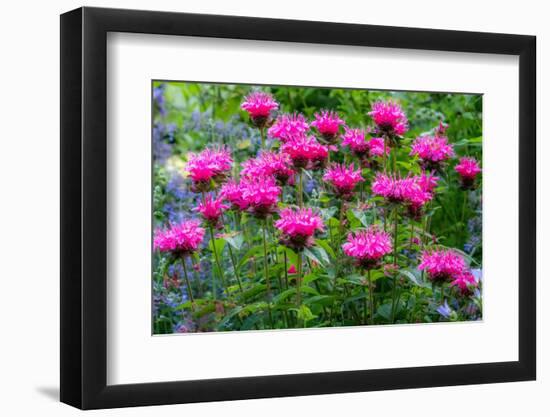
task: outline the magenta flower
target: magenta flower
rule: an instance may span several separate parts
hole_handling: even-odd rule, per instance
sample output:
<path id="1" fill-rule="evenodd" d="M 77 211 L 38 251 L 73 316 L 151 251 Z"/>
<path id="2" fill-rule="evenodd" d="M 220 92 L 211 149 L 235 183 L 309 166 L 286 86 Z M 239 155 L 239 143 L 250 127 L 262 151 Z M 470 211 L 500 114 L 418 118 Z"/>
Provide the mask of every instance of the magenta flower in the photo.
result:
<path id="1" fill-rule="evenodd" d="M 279 195 L 281 194 L 281 189 L 276 183 L 275 177 L 246 177 L 241 180 L 240 187 L 242 191 L 242 199 L 251 213 L 258 218 L 265 218 L 276 210 Z"/>
<path id="2" fill-rule="evenodd" d="M 402 136 L 408 129 L 408 120 L 401 106 L 395 101 L 390 100 L 388 101 L 378 101 L 373 104 L 371 111 L 367 114 L 371 116 L 380 133 L 388 135 L 395 135 Z"/>
<path id="3" fill-rule="evenodd" d="M 229 151 L 223 147 L 213 149 L 207 148 L 198 154 L 190 153 L 186 167 L 186 170 L 193 181 L 194 189 L 199 192 L 208 191 L 218 183 L 223 182 L 226 178 L 228 173 L 231 169 L 233 160 Z"/>
<path id="4" fill-rule="evenodd" d="M 456 287 L 462 295 L 468 295 L 473 292 L 473 288 L 477 287 L 478 283 L 474 275 L 469 271 L 463 271 L 455 276 L 453 280 L 450 285 Z"/>
<path id="5" fill-rule="evenodd" d="M 340 118 L 337 113 L 331 111 L 323 110 L 319 113 L 315 113 L 315 120 L 311 124 L 311 126 L 315 127 L 320 134 L 324 139 L 330 143 L 334 143 L 337 138 L 339 129 L 341 125 L 345 125 L 345 121 Z"/>
<path id="6" fill-rule="evenodd" d="M 384 152 L 388 155 L 390 154 L 390 150 L 389 146 L 385 146 L 384 143 L 384 138 L 378 137 L 372 137 L 367 143 L 367 144 L 369 151 L 369 155 L 372 157 L 384 156 Z"/>
<path id="7" fill-rule="evenodd" d="M 278 117 L 273 125 L 268 129 L 268 135 L 272 138 L 278 139 L 284 143 L 292 139 L 299 137 L 304 136 L 309 129 L 309 125 L 305 117 L 299 113 L 292 114 L 283 114 Z"/>
<path id="8" fill-rule="evenodd" d="M 372 183 L 371 189 L 374 195 L 381 196 L 389 202 L 396 203 L 400 203 L 405 202 L 410 192 L 409 188 L 413 185 L 414 181 L 409 177 L 405 178 L 401 178 L 381 173 L 378 173 Z"/>
<path id="9" fill-rule="evenodd" d="M 214 227 L 218 227 L 220 219 L 224 211 L 231 207 L 228 205 L 223 203 L 223 197 L 217 198 L 213 198 L 209 195 L 206 195 L 203 202 L 200 202 L 198 206 L 194 210 L 199 212 L 205 221 L 210 225 Z"/>
<path id="10" fill-rule="evenodd" d="M 281 231 L 281 243 L 286 246 L 298 251 L 302 250 L 306 247 L 311 247 L 314 242 L 313 238 L 316 231 L 324 231 L 324 225 L 321 217 L 315 214 L 311 208 L 301 208 L 294 210 L 290 208 L 286 208 L 280 211 L 280 219 L 275 222 L 275 227 Z"/>
<path id="11" fill-rule="evenodd" d="M 166 229 L 157 229 L 154 236 L 153 245 L 154 249 L 163 252 L 170 252 L 178 256 L 188 255 L 196 251 L 203 239 L 205 231 L 200 225 L 199 221 L 195 220 L 191 220 L 189 221 L 185 221 L 179 224 L 173 225 Z"/>
<path id="12" fill-rule="evenodd" d="M 454 251 L 446 249 L 440 249 L 438 250 L 432 250 L 424 251 L 421 256 L 421 261 L 418 267 L 419 270 L 426 271 L 430 280 L 439 283 L 446 281 L 450 281 L 458 277 L 465 269 L 465 263 L 463 258 Z"/>
<path id="13" fill-rule="evenodd" d="M 265 128 L 272 112 L 278 109 L 279 105 L 274 99 L 271 94 L 260 91 L 255 91 L 246 96 L 241 106 L 241 109 L 247 111 L 254 125 L 259 128 Z"/>
<path id="14" fill-rule="evenodd" d="M 343 164 L 337 164 L 335 163 L 327 170 L 322 179 L 330 183 L 338 196 L 346 200 L 351 198 L 355 187 L 358 183 L 364 181 L 362 174 L 361 169 L 356 170 L 353 164 L 347 167 Z"/>
<path id="15" fill-rule="evenodd" d="M 369 269 L 375 268 L 379 266 L 381 259 L 392 251 L 392 244 L 391 239 L 388 233 L 378 230 L 375 226 L 368 229 L 356 232 L 352 232 L 348 234 L 346 243 L 342 246 L 344 253 L 348 256 L 355 258 L 358 265 L 364 268 Z"/>
<path id="16" fill-rule="evenodd" d="M 455 167 L 455 171 L 460 175 L 461 185 L 463 189 L 470 189 L 474 187 L 474 183 L 476 176 L 482 171 L 478 163 L 475 158 L 469 157 L 463 157 Z"/>
<path id="17" fill-rule="evenodd" d="M 328 156 L 328 147 L 322 145 L 312 136 L 307 136 L 303 135 L 301 136 L 295 137 L 282 144 L 281 151 L 289 156 L 295 168 L 301 168 L 312 169 L 317 168 L 323 165 Z"/>
<path id="18" fill-rule="evenodd" d="M 421 136 L 415 139 L 411 147 L 410 156 L 417 156 L 421 161 L 422 166 L 426 169 L 438 169 L 443 162 L 454 156 L 454 150 L 452 145 L 448 143 L 448 139 L 443 136 L 434 136 L 424 135 L 426 136 Z"/>
<path id="19" fill-rule="evenodd" d="M 232 179 L 224 183 L 220 191 L 220 197 L 229 202 L 233 210 L 238 210 L 245 211 L 248 207 L 248 202 L 243 199 L 243 187 Z"/>
<path id="20" fill-rule="evenodd" d="M 263 176 L 274 176 L 279 185 L 285 185 L 294 172 L 292 168 L 292 162 L 288 154 L 282 153 L 264 152 L 257 158 L 248 160 L 243 163 L 243 169 L 240 175 L 250 177 Z"/>
<path id="21" fill-rule="evenodd" d="M 433 199 L 433 191 L 437 183 L 438 178 L 424 173 L 420 176 L 408 177 L 402 180 L 402 187 L 404 200 L 407 204 L 409 217 L 419 220 L 423 212 L 424 205 Z"/>
<path id="22" fill-rule="evenodd" d="M 346 128 L 343 136 L 342 137 L 342 146 L 348 146 L 353 153 L 360 157 L 364 156 L 369 152 L 369 146 L 365 138 L 366 131 L 359 129 Z"/>

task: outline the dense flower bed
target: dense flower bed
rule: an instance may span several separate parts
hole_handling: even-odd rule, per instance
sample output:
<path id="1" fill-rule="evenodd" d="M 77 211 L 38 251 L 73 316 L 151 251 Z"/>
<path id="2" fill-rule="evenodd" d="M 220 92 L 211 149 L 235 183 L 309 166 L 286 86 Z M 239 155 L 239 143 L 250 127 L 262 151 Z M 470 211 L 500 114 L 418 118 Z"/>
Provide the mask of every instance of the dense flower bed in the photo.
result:
<path id="1" fill-rule="evenodd" d="M 320 89 L 260 88 L 156 83 L 153 93 L 154 105 L 153 147 L 154 165 L 154 332 L 164 333 L 341 326 L 473 320 L 481 319 L 481 112 L 470 109 L 479 96 L 435 97 L 423 108 L 421 93 L 401 93 L 423 126 L 431 118 L 433 128 L 417 132 L 416 121 L 394 95 L 362 91 L 333 92 Z M 462 125 L 465 112 L 470 117 L 462 131 L 478 130 L 473 138 L 453 137 L 453 120 Z M 313 90 L 319 102 L 330 101 L 335 107 L 303 106 Z M 447 99 L 453 114 L 445 114 L 432 108 Z M 172 87 L 175 95 L 166 93 Z"/>

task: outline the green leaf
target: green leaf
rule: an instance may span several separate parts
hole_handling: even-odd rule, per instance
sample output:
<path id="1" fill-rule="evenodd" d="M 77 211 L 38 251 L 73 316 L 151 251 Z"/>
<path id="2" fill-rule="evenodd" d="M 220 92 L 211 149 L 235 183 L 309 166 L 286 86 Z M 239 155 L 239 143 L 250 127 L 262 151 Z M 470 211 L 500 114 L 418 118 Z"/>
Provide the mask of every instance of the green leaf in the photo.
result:
<path id="1" fill-rule="evenodd" d="M 391 303 L 387 303 L 379 306 L 377 310 L 377 314 L 388 321 L 391 320 L 391 310 L 392 306 Z"/>
<path id="2" fill-rule="evenodd" d="M 239 233 L 232 236 L 228 236 L 224 237 L 225 241 L 231 245 L 232 247 L 238 251 L 242 248 L 244 242 L 244 238 L 242 234 L 240 233 Z"/>

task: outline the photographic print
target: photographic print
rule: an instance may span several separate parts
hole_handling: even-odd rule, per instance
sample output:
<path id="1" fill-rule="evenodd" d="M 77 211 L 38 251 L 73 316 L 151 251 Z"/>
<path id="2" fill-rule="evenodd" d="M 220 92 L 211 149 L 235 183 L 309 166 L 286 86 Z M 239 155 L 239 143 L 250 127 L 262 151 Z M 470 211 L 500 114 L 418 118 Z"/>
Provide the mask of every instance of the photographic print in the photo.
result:
<path id="1" fill-rule="evenodd" d="M 153 334 L 320 328 L 473 321 L 482 320 L 482 95 L 477 94 L 208 83 L 158 80 L 152 82 L 152 294 Z"/>

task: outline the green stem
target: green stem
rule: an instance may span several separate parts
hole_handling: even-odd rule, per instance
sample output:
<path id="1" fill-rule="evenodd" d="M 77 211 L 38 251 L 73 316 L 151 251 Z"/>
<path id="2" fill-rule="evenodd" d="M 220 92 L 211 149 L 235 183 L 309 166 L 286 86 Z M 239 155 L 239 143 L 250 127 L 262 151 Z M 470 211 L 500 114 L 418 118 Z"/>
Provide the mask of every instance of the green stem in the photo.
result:
<path id="1" fill-rule="evenodd" d="M 464 195 L 462 209 L 461 220 L 461 224 L 464 224 L 465 214 L 467 203 L 467 191 L 464 191 Z"/>
<path id="2" fill-rule="evenodd" d="M 188 276 L 186 264 L 185 259 L 183 256 L 181 259 L 182 267 L 183 265 L 184 275 L 185 279 L 189 298 L 192 304 L 193 310 L 194 308 L 194 298 L 192 292 L 191 285 Z"/>
<path id="3" fill-rule="evenodd" d="M 302 303 L 301 291 L 302 281 L 302 253 L 300 250 L 297 255 L 297 261 L 298 265 L 297 265 L 296 292 L 297 307 L 299 311 Z M 303 320 L 301 324 L 303 328 L 304 326 L 305 328 L 305 323 Z"/>
<path id="4" fill-rule="evenodd" d="M 212 249 L 217 267 L 218 269 L 218 273 L 220 280 L 221 284 L 225 287 L 223 272 L 216 247 L 215 243 L 215 239 L 213 229 L 211 225 L 209 225 L 209 229 L 212 246 Z M 214 274 L 213 275 L 213 280 L 212 278 L 213 285 L 214 299 L 216 296 L 216 287 L 215 283 Z M 226 288 L 223 289 L 227 292 Z"/>
<path id="5" fill-rule="evenodd" d="M 265 149 L 265 128 L 260 128 L 261 141 L 261 145 L 262 149 Z"/>
<path id="6" fill-rule="evenodd" d="M 369 268 L 367 275 L 369 286 L 370 309 L 370 325 L 374 324 L 374 288 L 371 277 L 371 272 Z"/>
<path id="7" fill-rule="evenodd" d="M 298 177 L 297 197 L 297 200 L 299 207 L 303 207 L 303 175 L 302 170 L 303 169 L 299 168 L 297 173 Z"/>
<path id="8" fill-rule="evenodd" d="M 230 258 L 234 272 L 235 277 L 236 277 L 241 294 L 243 293 L 243 289 L 241 279 L 236 266 L 236 260 L 232 249 L 231 244 L 227 243 L 228 250 L 230 255 Z M 223 225 L 225 221 L 223 215 L 222 214 L 222 223 Z"/>
<path id="9" fill-rule="evenodd" d="M 397 242 L 398 238 L 398 209 L 397 206 L 394 210 L 394 235 L 393 239 L 394 251 L 394 269 L 397 265 L 398 251 L 398 246 Z M 397 273 L 393 277 L 392 299 L 391 316 L 391 321 L 393 325 L 395 318 L 396 300 L 397 278 Z"/>
<path id="10" fill-rule="evenodd" d="M 268 260 L 267 239 L 267 220 L 268 219 L 264 220 L 263 234 L 263 238 L 264 260 L 264 274 L 266 283 L 268 298 L 271 298 L 271 288 L 269 276 L 268 265 Z"/>

